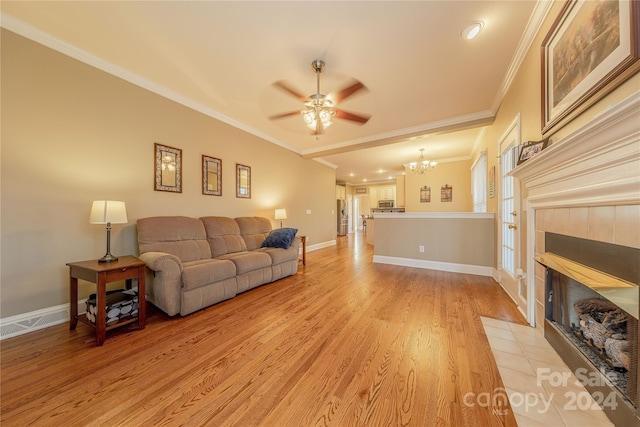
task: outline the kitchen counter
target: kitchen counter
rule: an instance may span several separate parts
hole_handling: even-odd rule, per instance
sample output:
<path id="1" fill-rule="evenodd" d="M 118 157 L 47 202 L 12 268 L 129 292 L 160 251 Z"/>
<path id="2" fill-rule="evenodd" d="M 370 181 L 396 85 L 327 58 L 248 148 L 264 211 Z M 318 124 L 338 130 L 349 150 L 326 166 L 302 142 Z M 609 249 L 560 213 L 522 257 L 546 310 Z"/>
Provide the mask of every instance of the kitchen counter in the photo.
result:
<path id="1" fill-rule="evenodd" d="M 398 207 L 396 208 L 374 208 L 370 209 L 372 213 L 404 213 L 406 208 L 402 207 Z"/>

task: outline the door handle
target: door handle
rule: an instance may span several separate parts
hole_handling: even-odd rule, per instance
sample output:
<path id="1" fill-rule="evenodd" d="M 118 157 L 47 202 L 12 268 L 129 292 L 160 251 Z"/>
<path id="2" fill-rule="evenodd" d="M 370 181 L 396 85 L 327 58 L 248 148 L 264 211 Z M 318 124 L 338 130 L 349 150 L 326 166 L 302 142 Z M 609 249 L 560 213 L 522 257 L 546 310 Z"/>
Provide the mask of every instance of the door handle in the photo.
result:
<path id="1" fill-rule="evenodd" d="M 513 210 L 515 211 L 511 212 L 512 217 L 513 216 L 517 216 L 517 211 Z"/>
<path id="2" fill-rule="evenodd" d="M 517 229 L 517 225 L 512 223 L 508 225 L 508 228 L 511 229 Z"/>

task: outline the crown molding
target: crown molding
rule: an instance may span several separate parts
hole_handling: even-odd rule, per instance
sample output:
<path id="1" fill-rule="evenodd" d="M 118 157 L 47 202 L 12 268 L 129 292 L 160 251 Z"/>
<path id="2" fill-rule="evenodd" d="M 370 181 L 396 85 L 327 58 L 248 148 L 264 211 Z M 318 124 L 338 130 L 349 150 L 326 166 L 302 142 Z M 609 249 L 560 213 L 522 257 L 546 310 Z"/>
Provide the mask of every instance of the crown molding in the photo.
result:
<path id="1" fill-rule="evenodd" d="M 554 1 L 538 0 L 536 4 L 525 29 L 503 82 L 501 89 L 496 96 L 492 109 L 493 111 L 497 111 L 500 105 L 511 85 L 514 79 L 542 26 L 549 12 L 553 5 Z"/>
<path id="2" fill-rule="evenodd" d="M 4 12 L 0 12 L 0 27 L 4 28 L 19 35 L 56 51 L 102 71 L 117 77 L 198 112 L 291 151 L 297 154 L 301 154 L 297 149 L 283 142 L 216 111 L 178 93 L 108 61 L 52 36 Z"/>

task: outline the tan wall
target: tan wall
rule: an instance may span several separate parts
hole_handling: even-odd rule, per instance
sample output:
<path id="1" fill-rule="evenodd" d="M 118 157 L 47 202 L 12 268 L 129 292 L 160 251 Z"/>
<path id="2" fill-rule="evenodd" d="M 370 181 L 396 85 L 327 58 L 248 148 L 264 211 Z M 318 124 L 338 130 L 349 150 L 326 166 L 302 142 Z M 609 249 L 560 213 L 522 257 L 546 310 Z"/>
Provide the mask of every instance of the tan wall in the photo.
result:
<path id="1" fill-rule="evenodd" d="M 68 271 L 64 263 L 102 257 L 106 248 L 106 226 L 89 224 L 88 217 L 92 200 L 105 199 L 126 201 L 129 223 L 112 227 L 112 254 L 137 254 L 135 223 L 138 218 L 159 215 L 183 215 L 196 217 L 205 215 L 240 216 L 258 215 L 273 218 L 275 208 L 286 207 L 288 216 L 285 225 L 298 228 L 311 245 L 335 240 L 335 173 L 333 169 L 310 160 L 173 102 L 2 29 L 2 90 L 1 227 L 2 249 L 0 312 L 3 318 L 68 302 Z M 153 192 L 154 142 L 183 149 L 183 193 Z M 201 154 L 222 158 L 222 197 L 201 195 Z M 252 199 L 235 198 L 235 162 L 252 166 Z M 92 287 L 85 283 L 80 296 L 86 296 Z"/>
<path id="2" fill-rule="evenodd" d="M 471 160 L 448 162 L 439 163 L 435 169 L 422 175 L 413 173 L 407 169 L 405 176 L 405 212 L 471 212 L 473 208 L 471 193 Z M 452 202 L 441 202 L 441 187 L 446 184 L 454 188 Z M 431 203 L 420 203 L 420 188 L 426 185 L 431 188 Z"/>
<path id="3" fill-rule="evenodd" d="M 556 1 L 532 44 L 502 101 L 496 115 L 495 121 L 487 130 L 473 157 L 477 157 L 479 152 L 487 149 L 488 159 L 488 167 L 496 166 L 496 198 L 488 198 L 487 212 L 498 212 L 498 205 L 500 198 L 500 166 L 498 162 L 498 144 L 501 138 L 519 114 L 521 128 L 520 141 L 537 141 L 543 138 L 541 131 L 541 64 L 540 47 L 553 22 L 559 14 L 564 2 Z M 544 135 L 551 137 L 550 144 L 560 139 L 591 120 L 603 110 L 625 98 L 640 88 L 640 74 L 636 74 L 573 120 L 558 129 L 554 130 L 554 134 Z M 527 229 L 526 211 L 524 203 L 527 196 L 525 189 L 521 188 L 520 197 L 522 201 L 520 225 L 520 242 L 521 268 L 526 268 L 526 234 L 522 231 Z M 496 244 L 497 251 L 501 245 Z M 500 220 L 496 214 L 496 221 Z M 496 225 L 496 234 L 498 229 Z"/>
<path id="4" fill-rule="evenodd" d="M 401 213 L 398 218 L 388 218 L 378 217 L 374 220 L 375 226 L 375 237 L 374 250 L 376 256 L 381 256 L 479 266 L 492 267 L 494 263 L 493 230 L 493 218 L 403 218 Z M 424 246 L 424 253 L 419 251 L 420 245 Z"/>

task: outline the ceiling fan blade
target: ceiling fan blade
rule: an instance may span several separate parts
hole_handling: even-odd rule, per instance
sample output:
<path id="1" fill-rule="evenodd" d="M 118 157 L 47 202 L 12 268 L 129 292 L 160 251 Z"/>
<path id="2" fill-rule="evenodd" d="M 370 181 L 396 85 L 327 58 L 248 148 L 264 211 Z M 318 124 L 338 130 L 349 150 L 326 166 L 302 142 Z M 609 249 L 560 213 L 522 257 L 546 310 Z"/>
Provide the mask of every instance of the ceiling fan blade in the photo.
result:
<path id="1" fill-rule="evenodd" d="M 273 85 L 291 95 L 299 100 L 299 101 L 304 102 L 307 100 L 307 97 L 303 95 L 298 91 L 292 87 L 286 82 L 283 80 L 274 83 Z"/>
<path id="2" fill-rule="evenodd" d="M 348 86 L 337 92 L 332 93 L 332 97 L 336 103 L 339 103 L 363 89 L 366 89 L 366 86 L 360 82 L 354 79 L 354 82 L 348 85 Z"/>
<path id="3" fill-rule="evenodd" d="M 300 111 L 290 111 L 292 112 L 288 112 L 274 115 L 269 117 L 270 120 L 274 120 L 284 118 L 293 116 L 301 114 L 300 113 Z"/>
<path id="4" fill-rule="evenodd" d="M 367 123 L 371 116 L 369 115 L 360 115 L 348 112 L 340 109 L 336 109 L 335 111 L 336 111 L 335 117 L 338 118 L 355 122 L 362 124 L 363 124 Z"/>

